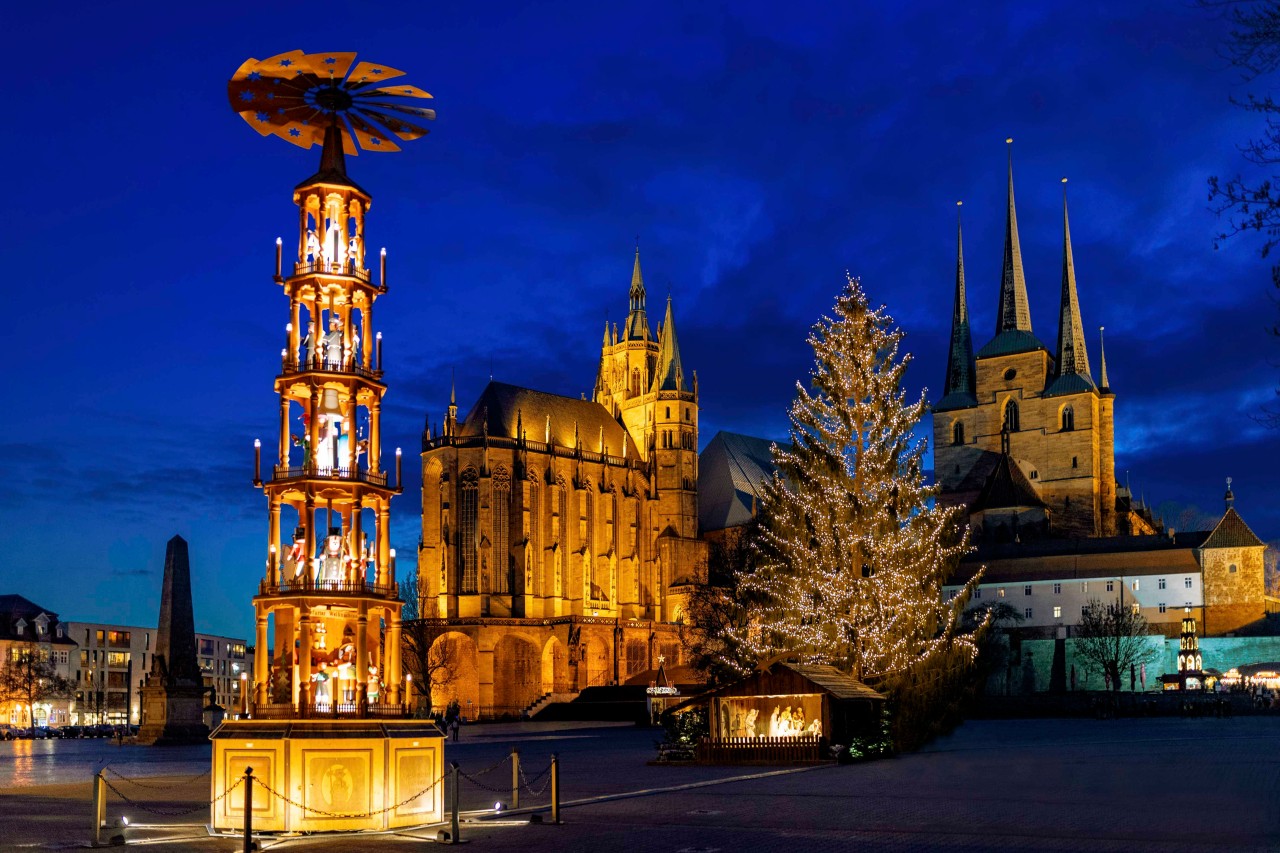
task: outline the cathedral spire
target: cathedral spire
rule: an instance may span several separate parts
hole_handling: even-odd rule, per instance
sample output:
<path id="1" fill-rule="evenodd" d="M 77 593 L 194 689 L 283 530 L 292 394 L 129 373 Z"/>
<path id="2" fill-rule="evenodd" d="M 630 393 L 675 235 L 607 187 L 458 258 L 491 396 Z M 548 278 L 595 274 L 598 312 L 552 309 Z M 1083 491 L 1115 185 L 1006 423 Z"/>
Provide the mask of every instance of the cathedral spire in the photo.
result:
<path id="1" fill-rule="evenodd" d="M 1077 393 L 1095 388 L 1091 375 L 1078 301 L 1067 206 L 1066 187 L 1067 179 L 1063 177 L 1063 189 L 1064 241 L 1059 331 L 1057 350 L 1056 377 L 1046 390 L 1046 395 Z"/>
<path id="2" fill-rule="evenodd" d="M 683 371 L 676 333 L 671 299 L 669 295 L 659 341 L 658 361 L 651 391 L 671 390 L 676 391 L 688 391 L 684 381 Z"/>
<path id="3" fill-rule="evenodd" d="M 1009 152 L 1006 225 L 1002 281 L 997 316 L 996 334 L 1007 331 L 1032 331 L 1017 223 L 1014 193 L 1012 159 L 1012 138 L 1008 138 Z"/>
<path id="4" fill-rule="evenodd" d="M 957 201 L 957 253 L 955 291 L 950 343 L 943 399 L 935 406 L 936 410 L 962 408 L 976 405 L 974 359 L 968 313 L 964 268 L 962 228 L 959 209 L 964 202 Z"/>
<path id="5" fill-rule="evenodd" d="M 649 340 L 650 336 L 645 305 L 646 293 L 641 272 L 639 248 L 637 244 L 629 293 L 630 304 L 625 338 L 629 340 Z"/>

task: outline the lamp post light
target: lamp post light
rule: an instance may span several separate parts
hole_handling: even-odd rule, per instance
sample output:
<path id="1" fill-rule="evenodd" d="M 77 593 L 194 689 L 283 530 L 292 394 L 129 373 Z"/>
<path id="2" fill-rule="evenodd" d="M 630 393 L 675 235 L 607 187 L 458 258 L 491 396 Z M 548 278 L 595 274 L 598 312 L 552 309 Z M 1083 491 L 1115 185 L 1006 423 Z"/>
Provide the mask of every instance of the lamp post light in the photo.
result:
<path id="1" fill-rule="evenodd" d="M 246 719 L 249 715 L 248 682 L 248 674 L 246 670 L 240 674 L 241 690 L 241 717 Z"/>

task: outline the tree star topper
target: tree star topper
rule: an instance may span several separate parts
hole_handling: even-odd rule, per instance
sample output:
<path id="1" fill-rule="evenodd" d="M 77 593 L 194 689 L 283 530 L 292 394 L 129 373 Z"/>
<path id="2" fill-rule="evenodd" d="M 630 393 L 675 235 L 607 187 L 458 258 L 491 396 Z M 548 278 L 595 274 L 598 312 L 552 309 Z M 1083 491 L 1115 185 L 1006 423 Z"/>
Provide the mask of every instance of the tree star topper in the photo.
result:
<path id="1" fill-rule="evenodd" d="M 360 148 L 367 151 L 399 151 L 395 139 L 415 140 L 429 133 L 418 121 L 435 119 L 435 110 L 408 104 L 407 99 L 430 99 L 432 95 L 414 86 L 385 84 L 405 74 L 400 70 L 364 61 L 355 64 L 356 53 L 305 53 L 293 51 L 262 60 L 250 59 L 242 64 L 228 84 L 228 95 L 233 109 L 263 136 L 275 135 L 302 148 L 323 144 L 326 126 L 334 125 L 341 131 L 344 153 L 355 156 Z"/>

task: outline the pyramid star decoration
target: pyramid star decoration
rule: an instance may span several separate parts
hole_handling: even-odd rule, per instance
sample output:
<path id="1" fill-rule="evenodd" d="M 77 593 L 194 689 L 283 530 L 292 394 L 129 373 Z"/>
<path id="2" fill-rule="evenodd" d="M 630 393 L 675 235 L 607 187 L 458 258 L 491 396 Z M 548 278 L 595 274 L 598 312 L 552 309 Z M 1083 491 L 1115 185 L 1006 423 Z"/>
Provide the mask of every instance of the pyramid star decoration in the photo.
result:
<path id="1" fill-rule="evenodd" d="M 433 98 L 429 93 L 410 85 L 388 85 L 388 81 L 405 75 L 402 71 L 383 65 L 362 61 L 356 64 L 356 53 L 305 53 L 293 51 L 262 60 L 250 59 L 242 64 L 228 84 L 228 96 L 233 109 L 262 136 L 273 135 L 304 148 L 323 144 L 325 128 L 334 123 L 341 131 L 344 153 L 354 156 L 360 151 L 399 151 L 395 139 L 411 141 L 429 133 L 420 122 L 435 119 L 435 110 L 412 105 L 412 101 Z"/>

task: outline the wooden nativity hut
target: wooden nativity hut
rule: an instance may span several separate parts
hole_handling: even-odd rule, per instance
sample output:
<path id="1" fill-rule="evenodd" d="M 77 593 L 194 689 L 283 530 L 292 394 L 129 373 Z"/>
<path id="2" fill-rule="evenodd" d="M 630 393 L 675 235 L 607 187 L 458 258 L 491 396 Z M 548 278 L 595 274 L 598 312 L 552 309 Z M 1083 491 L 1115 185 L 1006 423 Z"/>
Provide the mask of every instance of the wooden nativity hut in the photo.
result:
<path id="1" fill-rule="evenodd" d="M 833 666 L 775 663 L 740 680 L 695 697 L 671 709 L 678 713 L 705 706 L 711 733 L 698 744 L 697 760 L 708 763 L 799 763 L 824 760 L 830 756 L 829 745 L 850 745 L 856 738 L 873 738 L 878 734 L 885 696 Z"/>

